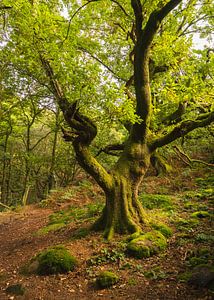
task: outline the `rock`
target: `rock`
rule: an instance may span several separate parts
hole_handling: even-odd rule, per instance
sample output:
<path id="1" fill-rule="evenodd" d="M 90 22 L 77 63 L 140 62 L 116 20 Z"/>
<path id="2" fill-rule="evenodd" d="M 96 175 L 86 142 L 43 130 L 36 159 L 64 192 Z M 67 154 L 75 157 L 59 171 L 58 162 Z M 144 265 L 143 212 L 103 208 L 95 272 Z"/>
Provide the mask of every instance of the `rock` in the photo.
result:
<path id="1" fill-rule="evenodd" d="M 7 292 L 5 293 L 16 295 L 24 295 L 25 291 L 25 288 L 20 284 L 14 284 L 16 285 L 11 285 L 7 287 L 5 291 Z"/>
<path id="2" fill-rule="evenodd" d="M 118 282 L 119 278 L 115 273 L 107 271 L 102 271 L 104 272 L 100 273 L 96 280 L 96 283 L 99 288 L 104 288 L 109 287 L 113 285 Z"/>
<path id="3" fill-rule="evenodd" d="M 155 230 L 154 230 L 138 237 L 130 241 L 127 246 L 127 253 L 131 256 L 137 258 L 146 258 L 158 253 L 163 250 L 166 249 L 167 243 L 166 238 L 159 232 Z"/>
<path id="4" fill-rule="evenodd" d="M 188 281 L 189 284 L 192 285 L 199 287 L 203 287 L 214 288 L 214 268 L 213 266 L 205 265 L 200 265 L 193 269 L 192 275 Z"/>
<path id="5" fill-rule="evenodd" d="M 55 274 L 66 273 L 73 270 L 77 264 L 77 262 L 76 258 L 71 255 L 67 249 L 63 246 L 54 246 L 56 247 L 51 247 L 43 251 L 33 258 L 28 265 L 24 267 L 25 274 L 26 273 L 36 273 L 40 275 L 46 275 Z"/>

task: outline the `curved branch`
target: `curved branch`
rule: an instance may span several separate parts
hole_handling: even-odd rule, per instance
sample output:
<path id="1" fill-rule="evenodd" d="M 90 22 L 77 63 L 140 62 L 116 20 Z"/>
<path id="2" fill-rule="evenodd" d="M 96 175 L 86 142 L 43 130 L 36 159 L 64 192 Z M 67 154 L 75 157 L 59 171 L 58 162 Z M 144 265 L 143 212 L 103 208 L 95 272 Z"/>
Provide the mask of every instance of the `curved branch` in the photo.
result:
<path id="1" fill-rule="evenodd" d="M 122 5 L 117 1 L 115 0 L 110 0 L 117 5 L 118 7 L 119 5 L 119 7 L 127 17 L 131 17 L 130 16 L 126 11 Z"/>
<path id="2" fill-rule="evenodd" d="M 118 75 L 107 65 L 100 59 L 96 56 L 94 55 L 88 50 L 82 47 L 79 47 L 78 49 L 86 53 L 91 56 L 91 57 L 97 61 L 102 65 L 110 72 L 119 80 L 126 82 L 127 82 L 127 79 L 123 78 Z"/>
<path id="3" fill-rule="evenodd" d="M 63 92 L 62 88 L 57 80 L 53 70 L 48 60 L 46 59 L 40 54 L 40 58 L 45 71 L 50 81 L 50 83 L 57 101 L 67 123 L 71 129 L 71 132 L 63 131 L 65 139 L 68 141 L 72 141 L 78 162 L 83 169 L 87 171 L 97 182 L 103 189 L 104 191 L 108 192 L 112 189 L 113 179 L 112 177 L 105 169 L 92 155 L 89 149 L 89 147 L 94 138 L 96 137 L 97 131 L 96 125 L 87 117 L 80 113 L 77 107 L 77 101 L 71 104 L 65 96 Z"/>
<path id="4" fill-rule="evenodd" d="M 173 129 L 172 131 L 165 135 L 161 137 L 154 140 L 149 146 L 149 147 L 152 152 L 156 150 L 158 148 L 166 145 L 170 143 L 179 138 L 184 136 L 195 129 L 200 127 L 204 127 L 210 125 L 213 121 L 214 123 L 214 110 L 213 112 L 199 116 L 195 121 L 191 120 L 186 120 L 182 122 Z"/>
<path id="5" fill-rule="evenodd" d="M 116 151 L 123 151 L 124 149 L 124 143 L 122 144 L 112 144 L 108 145 L 104 148 L 101 148 L 96 155 L 97 158 L 102 152 L 106 154 L 108 154 L 114 156 L 118 156 L 118 154 L 113 152 Z"/>
<path id="6" fill-rule="evenodd" d="M 160 9 L 153 12 L 151 14 L 144 30 L 144 34 L 143 34 L 145 39 L 144 41 L 144 45 L 145 49 L 148 49 L 149 48 L 156 33 L 162 21 L 178 4 L 182 2 L 182 0 L 171 0 L 164 6 Z"/>
<path id="7" fill-rule="evenodd" d="M 90 0 L 81 6 L 74 12 L 69 21 L 68 27 L 65 39 L 62 41 L 62 44 L 66 41 L 69 35 L 71 24 L 71 22 L 75 16 L 79 13 L 79 11 L 86 7 L 87 5 L 93 2 L 97 2 L 99 0 Z"/>
<path id="8" fill-rule="evenodd" d="M 210 167 L 214 167 L 214 164 L 210 163 L 208 163 L 204 161 L 197 159 L 193 159 L 191 158 L 183 151 L 177 146 L 174 146 L 175 149 L 177 154 L 178 154 L 182 161 L 191 167 L 191 164 L 196 163 L 200 163 Z"/>

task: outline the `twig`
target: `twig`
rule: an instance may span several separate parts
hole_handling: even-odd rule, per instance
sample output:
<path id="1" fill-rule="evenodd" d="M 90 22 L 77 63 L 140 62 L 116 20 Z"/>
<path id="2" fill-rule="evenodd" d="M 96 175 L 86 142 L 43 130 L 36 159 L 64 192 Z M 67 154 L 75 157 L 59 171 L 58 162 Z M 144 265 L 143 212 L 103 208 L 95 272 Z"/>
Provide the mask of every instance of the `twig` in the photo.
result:
<path id="1" fill-rule="evenodd" d="M 210 167 L 214 167 L 214 164 L 208 163 L 204 161 L 196 159 L 192 159 L 177 146 L 174 146 L 174 149 L 175 147 L 177 153 L 182 160 L 183 161 L 190 166 L 191 166 L 192 163 L 200 163 L 206 165 Z M 182 157 L 182 156 L 186 158 L 188 161 L 188 162 L 183 158 Z"/>
<path id="2" fill-rule="evenodd" d="M 62 44 L 66 41 L 69 35 L 71 24 L 71 22 L 73 19 L 79 12 L 81 10 L 89 4 L 93 2 L 95 2 L 98 0 L 89 0 L 89 1 L 80 7 L 74 12 L 69 21 L 68 27 L 65 39 L 62 41 Z"/>
<path id="3" fill-rule="evenodd" d="M 0 205 L 10 210 L 11 208 L 10 207 L 6 205 L 1 202 L 0 201 Z"/>
<path id="4" fill-rule="evenodd" d="M 107 65 L 100 59 L 96 56 L 94 55 L 88 50 L 82 47 L 79 47 L 79 51 L 80 50 L 86 53 L 92 57 L 94 59 L 104 66 L 107 70 L 113 74 L 116 79 L 117 77 L 117 79 L 122 81 L 127 82 L 127 79 L 123 78 L 119 76 Z"/>

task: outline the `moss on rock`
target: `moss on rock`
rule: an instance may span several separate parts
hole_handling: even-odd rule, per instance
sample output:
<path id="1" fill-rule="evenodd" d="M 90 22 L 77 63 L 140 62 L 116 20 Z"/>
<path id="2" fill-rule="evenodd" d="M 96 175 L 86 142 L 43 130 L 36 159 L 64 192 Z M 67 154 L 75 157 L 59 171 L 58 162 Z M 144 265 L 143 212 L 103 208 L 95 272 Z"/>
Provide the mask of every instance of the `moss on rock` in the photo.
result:
<path id="1" fill-rule="evenodd" d="M 96 280 L 96 283 L 99 288 L 104 288 L 109 287 L 113 285 L 118 282 L 119 278 L 115 273 L 107 271 L 103 271 L 103 272 L 99 274 Z"/>
<path id="2" fill-rule="evenodd" d="M 158 231 L 167 238 L 171 237 L 173 233 L 172 229 L 168 226 L 162 223 L 155 223 L 157 224 L 153 224 L 151 225 L 153 229 L 157 230 Z"/>
<path id="3" fill-rule="evenodd" d="M 202 218 L 206 218 L 210 217 L 210 214 L 206 211 L 197 211 L 193 213 L 192 213 L 191 217 L 196 218 L 200 218 L 198 219 Z"/>
<path id="4" fill-rule="evenodd" d="M 167 243 L 166 239 L 163 235 L 163 234 L 158 231 L 154 230 L 154 231 L 149 232 L 129 242 L 127 246 L 127 251 L 129 255 L 134 257 L 137 258 L 146 258 L 158 253 L 163 250 L 166 249 Z"/>
<path id="5" fill-rule="evenodd" d="M 25 292 L 25 288 L 20 284 L 13 284 L 15 285 L 11 285 L 7 287 L 5 291 L 6 291 L 6 293 L 15 295 L 20 296 L 18 295 L 23 296 Z M 11 297 L 10 299 L 12 299 Z"/>
<path id="6" fill-rule="evenodd" d="M 31 273 L 36 273 L 40 275 L 47 275 L 61 273 L 66 273 L 73 270 L 76 266 L 77 262 L 76 258 L 71 255 L 67 249 L 63 246 L 56 246 L 47 249 L 41 252 L 35 257 L 33 258 L 28 266 L 28 271 Z"/>

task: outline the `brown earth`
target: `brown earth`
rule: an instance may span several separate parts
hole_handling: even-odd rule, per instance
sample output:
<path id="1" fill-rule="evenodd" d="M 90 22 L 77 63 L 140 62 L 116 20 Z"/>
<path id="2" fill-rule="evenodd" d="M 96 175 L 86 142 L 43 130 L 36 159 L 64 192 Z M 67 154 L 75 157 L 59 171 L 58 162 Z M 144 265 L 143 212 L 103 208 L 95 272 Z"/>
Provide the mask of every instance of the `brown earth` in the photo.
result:
<path id="1" fill-rule="evenodd" d="M 83 238 L 75 240 L 71 238 L 76 229 L 83 227 L 88 226 L 88 221 L 84 222 L 72 222 L 67 226 L 55 232 L 50 232 L 46 235 L 36 235 L 37 230 L 48 224 L 48 216 L 56 210 L 62 209 L 62 206 L 57 206 L 50 208 L 41 208 L 37 205 L 30 205 L 18 212 L 0 213 L 0 299 L 4 300 L 8 299 L 49 300 L 94 299 L 133 299 L 173 300 L 214 299 L 212 292 L 204 288 L 196 288 L 178 280 L 177 276 L 186 270 L 185 261 L 188 251 L 195 249 L 195 244 L 191 241 L 186 244 L 178 243 L 179 238 L 175 229 L 175 234 L 169 240 L 168 250 L 157 256 L 142 260 L 138 260 L 126 257 L 117 258 L 110 261 L 105 261 L 100 264 L 90 266 L 88 262 L 92 256 L 100 254 L 103 251 L 115 249 L 121 242 L 124 237 L 116 236 L 113 242 L 109 243 L 103 240 L 102 235 L 97 233 L 91 233 L 87 236 Z M 67 274 L 46 276 L 29 275 L 27 276 L 20 273 L 21 267 L 40 251 L 48 247 L 57 244 L 64 244 L 79 261 L 78 267 L 74 271 Z M 94 283 L 96 276 L 102 270 L 112 270 L 120 276 L 119 282 L 113 287 L 101 290 L 96 287 Z M 19 296 L 6 293 L 6 288 L 11 285 L 20 283 L 25 289 L 24 295 Z M 164 276 L 154 274 L 153 278 L 146 278 L 142 270 L 158 269 L 159 268 Z M 151 191 L 151 186 L 163 183 L 164 179 L 159 178 L 146 181 L 148 181 L 147 189 Z M 91 199 L 85 194 L 79 202 L 80 206 L 93 201 L 93 196 Z M 77 199 L 72 199 L 66 202 L 66 205 L 76 205 Z M 202 226 L 206 226 L 210 228 L 211 224 L 203 220 Z M 167 179 L 165 184 L 171 180 Z"/>

